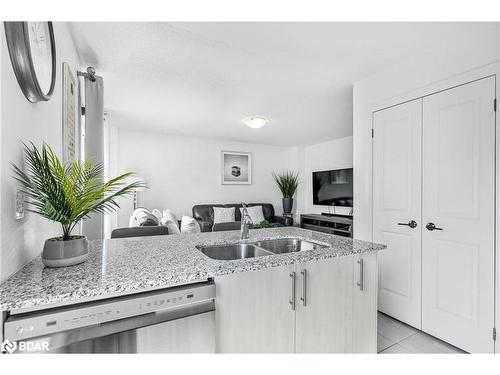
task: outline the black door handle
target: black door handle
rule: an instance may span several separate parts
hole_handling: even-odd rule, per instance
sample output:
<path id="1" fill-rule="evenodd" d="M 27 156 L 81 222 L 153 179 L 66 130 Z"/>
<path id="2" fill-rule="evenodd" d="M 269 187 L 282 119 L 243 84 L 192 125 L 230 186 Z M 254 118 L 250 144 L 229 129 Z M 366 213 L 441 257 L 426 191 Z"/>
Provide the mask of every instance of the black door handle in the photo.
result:
<path id="1" fill-rule="evenodd" d="M 404 226 L 408 226 L 413 229 L 417 227 L 417 222 L 413 220 L 412 220 L 407 223 L 398 223 L 398 225 Z"/>
<path id="2" fill-rule="evenodd" d="M 428 229 L 430 231 L 439 230 L 443 230 L 443 228 L 436 227 L 434 223 L 431 222 L 426 224 L 426 229 Z"/>

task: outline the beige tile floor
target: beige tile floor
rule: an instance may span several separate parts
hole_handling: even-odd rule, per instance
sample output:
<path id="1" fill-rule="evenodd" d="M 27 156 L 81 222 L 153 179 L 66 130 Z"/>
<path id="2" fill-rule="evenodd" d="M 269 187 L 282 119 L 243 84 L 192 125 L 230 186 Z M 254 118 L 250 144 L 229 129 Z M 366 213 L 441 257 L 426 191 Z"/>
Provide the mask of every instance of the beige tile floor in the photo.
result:
<path id="1" fill-rule="evenodd" d="M 381 354 L 408 353 L 466 353 L 461 350 L 438 339 L 392 318 L 382 313 L 378 313 L 378 346 L 377 350 Z"/>

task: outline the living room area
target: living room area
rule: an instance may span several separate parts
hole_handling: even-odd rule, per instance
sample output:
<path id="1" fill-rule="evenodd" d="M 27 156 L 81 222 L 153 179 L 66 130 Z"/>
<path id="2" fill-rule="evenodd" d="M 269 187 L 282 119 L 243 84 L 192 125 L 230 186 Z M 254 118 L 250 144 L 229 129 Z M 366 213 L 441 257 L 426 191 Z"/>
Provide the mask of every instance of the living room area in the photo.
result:
<path id="1" fill-rule="evenodd" d="M 113 229 L 131 226 L 159 225 L 169 217 L 181 229 L 182 217 L 187 223 L 193 216 L 198 224 L 194 231 L 211 231 L 216 224 L 214 230 L 235 230 L 239 228 L 241 202 L 264 207 L 255 217 L 251 215 L 255 227 L 300 225 L 300 214 L 334 214 L 350 215 L 352 207 L 352 171 L 350 190 L 351 204 L 334 206 L 313 204 L 313 172 L 321 171 L 352 169 L 352 136 L 307 146 L 282 146 L 184 136 L 174 136 L 160 133 L 117 129 L 112 129 L 115 138 L 111 143 L 117 145 L 117 153 L 110 149 L 112 155 L 119 155 L 116 161 L 110 159 L 110 164 L 116 166 L 116 175 L 122 171 L 133 170 L 137 177 L 148 186 L 135 192 L 136 200 L 122 200 L 120 210 L 109 216 L 109 232 L 104 235 L 109 238 Z M 287 174 L 296 179 L 296 189 L 292 192 L 293 204 L 285 211 L 283 201 L 284 195 L 274 177 Z M 251 174 L 251 180 L 240 183 L 224 180 L 223 169 L 232 167 L 237 162 Z M 218 217 L 218 206 L 227 208 L 236 205 L 236 209 L 228 212 L 229 217 Z M 224 161 L 234 155 L 243 159 Z M 148 150 L 129 153 L 131 149 Z M 169 233 L 177 233 L 176 229 L 171 227 Z"/>

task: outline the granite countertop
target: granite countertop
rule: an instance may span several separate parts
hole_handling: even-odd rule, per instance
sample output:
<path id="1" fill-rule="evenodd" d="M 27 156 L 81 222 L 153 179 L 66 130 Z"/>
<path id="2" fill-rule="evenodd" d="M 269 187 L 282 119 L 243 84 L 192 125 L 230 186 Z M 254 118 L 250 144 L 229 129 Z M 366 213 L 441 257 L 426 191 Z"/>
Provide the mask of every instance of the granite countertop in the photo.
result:
<path id="1" fill-rule="evenodd" d="M 63 268 L 45 268 L 39 256 L 0 285 L 0 310 L 19 313 L 84 302 L 203 281 L 216 276 L 290 264 L 305 261 L 322 259 L 384 249 L 386 245 L 380 245 L 293 227 L 258 229 L 250 230 L 250 241 L 255 240 L 283 238 L 300 238 L 328 245 L 322 249 L 227 261 L 211 259 L 204 255 L 196 246 L 239 242 L 240 231 L 211 232 L 195 234 L 183 234 L 163 236 L 116 239 L 90 242 L 90 251 L 88 261 L 79 265 Z"/>

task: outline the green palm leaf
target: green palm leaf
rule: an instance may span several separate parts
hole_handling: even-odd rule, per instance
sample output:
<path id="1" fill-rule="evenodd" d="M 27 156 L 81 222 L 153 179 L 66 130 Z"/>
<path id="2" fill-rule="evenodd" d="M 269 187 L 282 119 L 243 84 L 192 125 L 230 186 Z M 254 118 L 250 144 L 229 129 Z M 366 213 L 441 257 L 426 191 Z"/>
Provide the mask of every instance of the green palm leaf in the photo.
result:
<path id="1" fill-rule="evenodd" d="M 40 151 L 32 142 L 28 145 L 24 143 L 25 171 L 13 164 L 14 178 L 21 186 L 21 191 L 25 194 L 28 211 L 36 213 L 50 220 L 61 224 L 63 231 L 63 239 L 69 240 L 71 232 L 79 221 L 89 218 L 91 213 L 110 213 L 120 208 L 116 200 L 120 197 L 125 196 L 145 185 L 137 182 L 126 184 L 125 180 L 133 174 L 126 173 L 102 183 L 103 165 L 87 160 L 82 162 L 78 161 L 64 165 L 48 145 L 43 144 Z"/>

